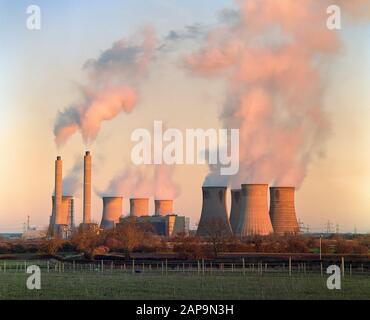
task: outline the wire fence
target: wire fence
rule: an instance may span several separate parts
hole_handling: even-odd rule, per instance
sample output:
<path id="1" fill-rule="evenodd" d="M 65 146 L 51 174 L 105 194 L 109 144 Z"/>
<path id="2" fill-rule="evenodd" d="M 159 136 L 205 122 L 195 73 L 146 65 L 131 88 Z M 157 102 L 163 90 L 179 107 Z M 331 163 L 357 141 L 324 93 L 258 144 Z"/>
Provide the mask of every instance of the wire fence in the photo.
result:
<path id="1" fill-rule="evenodd" d="M 345 262 L 344 258 L 336 262 L 331 261 L 311 262 L 297 262 L 290 258 L 284 262 L 263 262 L 251 263 L 244 259 L 233 262 L 226 262 L 203 260 L 199 260 L 188 262 L 181 262 L 165 260 L 154 262 L 144 262 L 132 260 L 121 262 L 122 261 L 103 260 L 83 263 L 74 261 L 41 260 L 19 261 L 8 260 L 0 262 L 0 273 L 26 273 L 29 266 L 34 265 L 38 266 L 43 272 L 50 273 L 95 273 L 106 274 L 119 272 L 129 274 L 153 274 L 165 276 L 179 274 L 187 274 L 200 276 L 229 274 L 248 275 L 252 274 L 262 276 L 265 274 L 272 274 L 290 276 L 320 274 L 324 276 L 328 267 L 334 264 L 340 267 L 342 276 L 346 276 L 351 277 L 357 275 L 370 276 L 370 263 L 357 263 Z"/>

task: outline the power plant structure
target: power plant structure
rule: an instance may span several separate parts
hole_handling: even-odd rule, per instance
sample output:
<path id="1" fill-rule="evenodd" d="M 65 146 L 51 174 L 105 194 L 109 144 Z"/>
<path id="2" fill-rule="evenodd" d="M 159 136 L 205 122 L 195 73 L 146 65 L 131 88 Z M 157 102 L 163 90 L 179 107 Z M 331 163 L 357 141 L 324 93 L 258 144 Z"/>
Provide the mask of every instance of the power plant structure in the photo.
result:
<path id="1" fill-rule="evenodd" d="M 87 225 L 91 223 L 91 165 L 92 161 L 90 152 L 88 151 L 87 151 L 84 157 L 84 171 L 83 198 L 83 224 Z"/>
<path id="2" fill-rule="evenodd" d="M 148 216 L 149 214 L 149 199 L 147 198 L 133 198 L 131 199 L 130 200 L 130 215 L 131 217 L 135 217 Z"/>
<path id="3" fill-rule="evenodd" d="M 241 209 L 241 196 L 242 190 L 240 189 L 235 189 L 231 190 L 231 204 L 230 219 L 230 223 L 233 234 L 236 235 L 237 233 L 237 227 L 239 222 Z"/>
<path id="4" fill-rule="evenodd" d="M 173 214 L 173 200 L 155 200 L 155 216 L 164 216 Z"/>
<path id="5" fill-rule="evenodd" d="M 264 236 L 274 233 L 269 214 L 268 205 L 268 184 L 242 184 L 242 190 L 240 218 L 237 227 L 236 234 L 242 236 L 248 236 L 259 235 Z"/>
<path id="6" fill-rule="evenodd" d="M 270 187 L 270 216 L 272 224 L 275 234 L 280 235 L 293 234 L 297 234 L 300 230 L 296 216 L 295 205 L 295 187 Z"/>
<path id="7" fill-rule="evenodd" d="M 231 209 L 229 218 L 226 203 L 227 186 L 220 186 L 202 187 L 202 194 L 203 198 L 201 215 L 196 235 L 205 237 L 214 235 L 225 236 L 237 235 L 242 237 L 255 235 L 264 236 L 274 233 L 278 235 L 296 234 L 300 231 L 296 216 L 295 203 L 295 187 L 270 187 L 266 184 L 243 184 L 240 189 L 231 189 Z M 130 207 L 128 216 L 123 216 L 123 197 L 119 196 L 102 197 L 103 207 L 100 229 L 106 230 L 114 228 L 129 221 L 144 222 L 151 224 L 155 233 L 162 236 L 171 236 L 189 233 L 189 218 L 175 214 L 173 206 L 174 202 L 170 199 L 154 199 L 154 214 L 149 216 L 149 198 L 129 198 Z M 70 195 L 63 195 L 63 162 L 59 155 L 55 162 L 55 192 L 52 198 L 52 212 L 49 225 L 48 236 L 66 238 L 71 235 L 75 227 L 74 219 L 75 213 L 74 197 Z M 99 226 L 91 221 L 91 180 L 92 171 L 91 167 L 92 161 L 91 153 L 87 151 L 84 157 L 83 200 L 83 221 L 79 226 L 84 230 L 99 230 Z M 268 206 L 268 190 L 270 190 L 270 210 Z"/>
<path id="8" fill-rule="evenodd" d="M 197 236 L 209 236 L 216 232 L 221 233 L 221 235 L 228 236 L 232 234 L 230 223 L 228 217 L 226 203 L 226 195 L 227 187 L 203 187 L 202 190 L 203 197 L 203 201 L 200 221 L 198 227 L 197 232 Z"/>
<path id="9" fill-rule="evenodd" d="M 48 231 L 48 236 L 59 237 L 63 238 L 67 237 L 69 232 L 68 223 L 68 206 L 66 203 L 63 206 L 62 175 L 62 168 L 63 164 L 62 160 L 60 156 L 58 156 L 55 162 L 55 193 L 52 198 L 53 202 L 52 210 L 52 214 L 50 218 L 50 223 Z M 69 201 L 65 200 L 67 202 Z"/>
<path id="10" fill-rule="evenodd" d="M 121 197 L 103 197 L 103 209 L 102 220 L 100 226 L 103 229 L 113 229 L 118 222 L 119 224 L 119 219 L 121 218 L 123 209 L 123 198 Z"/>

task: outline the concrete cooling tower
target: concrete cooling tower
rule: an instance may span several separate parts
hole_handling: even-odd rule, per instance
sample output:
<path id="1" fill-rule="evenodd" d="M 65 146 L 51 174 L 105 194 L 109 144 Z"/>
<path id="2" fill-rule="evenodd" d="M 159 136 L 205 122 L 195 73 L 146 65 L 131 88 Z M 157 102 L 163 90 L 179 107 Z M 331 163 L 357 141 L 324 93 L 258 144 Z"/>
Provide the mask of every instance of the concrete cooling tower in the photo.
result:
<path id="1" fill-rule="evenodd" d="M 67 225 L 73 228 L 74 222 L 74 201 L 73 196 L 62 196 L 62 206 L 60 222 L 62 222 L 58 224 Z M 55 205 L 55 196 L 52 196 L 52 209 L 51 222 L 50 222 L 53 226 L 55 223 L 55 214 L 56 210 Z"/>
<path id="2" fill-rule="evenodd" d="M 91 155 L 89 151 L 87 151 L 84 157 L 84 183 L 83 210 L 83 224 L 90 224 L 91 222 L 91 161 L 92 163 Z"/>
<path id="3" fill-rule="evenodd" d="M 274 231 L 277 235 L 294 234 L 299 233 L 299 226 L 297 221 L 294 201 L 295 189 L 294 187 L 270 187 L 270 216 Z"/>
<path id="4" fill-rule="evenodd" d="M 149 199 L 147 198 L 133 198 L 135 199 L 130 199 L 130 216 L 137 217 L 144 216 L 148 216 L 149 214 Z"/>
<path id="5" fill-rule="evenodd" d="M 65 221 L 67 226 L 68 225 L 71 228 L 75 227 L 74 226 L 74 201 L 73 196 L 63 196 L 62 199 L 63 217 L 63 221 Z"/>
<path id="6" fill-rule="evenodd" d="M 103 210 L 102 219 L 100 227 L 104 229 L 111 229 L 115 227 L 116 223 L 118 223 L 120 218 L 122 214 L 123 204 L 123 198 L 121 197 L 104 197 L 103 200 Z"/>
<path id="7" fill-rule="evenodd" d="M 238 225 L 237 230 L 237 234 L 244 236 L 248 236 L 259 235 L 263 236 L 273 233 L 273 230 L 269 215 L 268 208 L 268 202 L 267 198 L 268 194 L 268 184 L 243 184 L 242 187 L 241 216 Z"/>
<path id="8" fill-rule="evenodd" d="M 230 222 L 231 228 L 235 236 L 237 233 L 237 227 L 239 222 L 241 209 L 241 193 L 242 193 L 241 189 L 233 189 L 235 190 L 231 190 L 231 203 Z"/>
<path id="9" fill-rule="evenodd" d="M 228 218 L 226 204 L 226 195 L 227 187 L 202 187 L 203 195 L 203 200 L 201 216 L 197 231 L 197 236 L 209 236 L 216 232 L 220 234 L 221 231 L 225 235 L 232 235 L 230 224 Z"/>
<path id="10" fill-rule="evenodd" d="M 155 216 L 161 216 L 172 215 L 173 213 L 173 200 L 155 200 Z"/>

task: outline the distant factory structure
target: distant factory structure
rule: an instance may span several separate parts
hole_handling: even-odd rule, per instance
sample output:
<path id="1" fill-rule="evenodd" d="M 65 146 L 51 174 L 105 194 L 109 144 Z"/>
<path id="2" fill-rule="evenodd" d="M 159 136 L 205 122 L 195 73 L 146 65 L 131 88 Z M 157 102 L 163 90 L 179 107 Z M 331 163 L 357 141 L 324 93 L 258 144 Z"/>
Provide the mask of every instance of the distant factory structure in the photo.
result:
<path id="1" fill-rule="evenodd" d="M 296 215 L 295 204 L 295 187 L 278 186 L 269 188 L 268 184 L 242 184 L 240 188 L 231 190 L 231 209 L 229 215 L 226 202 L 228 188 L 224 186 L 203 186 L 202 191 L 203 200 L 200 221 L 195 235 L 203 237 L 211 236 L 216 233 L 220 236 L 235 236 L 242 237 L 259 235 L 264 236 L 272 234 L 280 235 L 297 234 L 300 230 Z M 108 230 L 131 221 L 150 224 L 157 235 L 170 237 L 182 234 L 189 234 L 189 218 L 175 214 L 172 199 L 154 199 L 154 214 L 149 214 L 149 198 L 134 198 L 128 199 L 130 208 L 128 215 L 124 216 L 123 209 L 124 197 L 118 196 L 102 197 L 103 207 L 100 225 L 93 223 L 91 217 L 92 160 L 91 153 L 87 151 L 84 157 L 83 196 L 83 221 L 78 227 L 83 230 Z M 62 183 L 63 175 L 63 162 L 59 155 L 55 162 L 55 192 L 52 198 L 52 212 L 50 218 L 48 233 L 48 237 L 55 237 L 66 238 L 70 237 L 76 228 L 75 223 L 75 203 L 72 195 L 64 195 Z M 270 206 L 268 206 L 268 196 L 270 196 Z"/>
<path id="2" fill-rule="evenodd" d="M 129 215 L 123 216 L 123 197 L 117 196 L 103 197 L 103 210 L 100 225 L 93 223 L 91 217 L 91 198 L 92 176 L 92 157 L 88 150 L 84 157 L 83 196 L 83 221 L 78 227 L 83 230 L 95 230 L 95 231 L 112 229 L 129 221 L 135 221 L 139 223 L 147 223 L 151 225 L 153 230 L 157 235 L 169 237 L 189 233 L 189 218 L 175 214 L 173 208 L 173 200 L 168 199 L 164 200 L 155 199 L 155 211 L 153 215 L 149 215 L 149 198 L 135 198 L 129 199 L 130 207 Z M 62 238 L 64 239 L 69 238 L 76 229 L 75 222 L 75 207 L 73 195 L 63 195 L 63 188 L 62 184 L 63 176 L 63 162 L 59 155 L 55 162 L 55 191 L 52 197 L 52 212 L 49 221 L 48 236 Z"/>

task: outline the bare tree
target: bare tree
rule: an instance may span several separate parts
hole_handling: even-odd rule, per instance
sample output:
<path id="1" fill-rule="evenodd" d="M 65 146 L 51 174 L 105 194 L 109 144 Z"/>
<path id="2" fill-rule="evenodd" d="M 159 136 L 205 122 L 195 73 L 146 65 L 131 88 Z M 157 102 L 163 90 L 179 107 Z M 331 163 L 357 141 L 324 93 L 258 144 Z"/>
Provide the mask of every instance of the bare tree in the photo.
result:
<path id="1" fill-rule="evenodd" d="M 227 223 L 222 219 L 217 218 L 213 218 L 207 220 L 204 226 L 205 231 L 207 240 L 212 244 L 213 253 L 216 258 L 219 254 L 225 247 L 231 236 L 229 231 L 229 227 Z"/>

